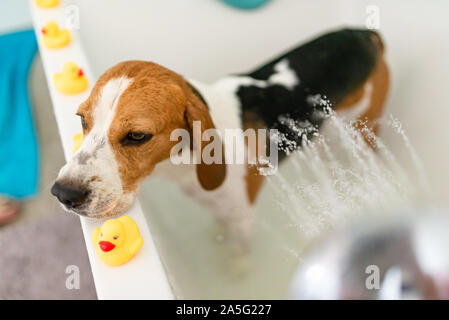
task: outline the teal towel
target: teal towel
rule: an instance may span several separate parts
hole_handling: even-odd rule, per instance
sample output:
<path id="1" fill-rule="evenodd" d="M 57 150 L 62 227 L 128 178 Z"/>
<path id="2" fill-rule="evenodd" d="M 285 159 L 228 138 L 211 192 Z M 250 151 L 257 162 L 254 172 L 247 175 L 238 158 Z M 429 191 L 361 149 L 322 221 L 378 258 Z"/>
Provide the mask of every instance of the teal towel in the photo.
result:
<path id="1" fill-rule="evenodd" d="M 37 191 L 38 169 L 38 150 L 28 94 L 28 77 L 30 68 L 37 49 L 36 38 L 33 29 L 9 34 L 0 35 L 0 194 L 20 199 L 34 195 Z"/>
<path id="2" fill-rule="evenodd" d="M 240 9 L 244 9 L 248 10 L 255 9 L 263 5 L 269 1 L 270 0 L 221 0 L 229 5 L 230 5 Z"/>

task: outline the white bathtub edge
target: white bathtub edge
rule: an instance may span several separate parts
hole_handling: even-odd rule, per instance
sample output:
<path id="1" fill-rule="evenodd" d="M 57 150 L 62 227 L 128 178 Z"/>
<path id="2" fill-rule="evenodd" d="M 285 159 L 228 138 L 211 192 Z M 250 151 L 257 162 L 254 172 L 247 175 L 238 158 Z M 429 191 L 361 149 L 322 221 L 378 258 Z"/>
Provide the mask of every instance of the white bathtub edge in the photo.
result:
<path id="1" fill-rule="evenodd" d="M 101 225 L 103 221 L 80 218 L 97 293 L 99 299 L 175 299 L 144 215 L 139 202 L 137 201 L 126 214 L 133 218 L 139 227 L 144 241 L 144 245 L 138 254 L 129 262 L 124 265 L 116 267 L 110 267 L 101 262 L 97 256 L 91 241 L 91 235 L 94 229 Z M 72 156 L 72 136 L 81 131 L 80 121 L 74 115 L 79 104 L 86 99 L 88 92 L 72 97 L 63 96 L 54 90 L 52 83 L 52 75 L 56 72 L 60 72 L 63 62 L 73 61 L 82 67 L 92 87 L 95 78 L 93 76 L 76 31 L 72 33 L 72 42 L 67 48 L 50 51 L 40 45 L 40 30 L 47 21 L 52 20 L 63 23 L 65 18 L 64 9 L 66 4 L 64 0 L 58 8 L 47 10 L 43 10 L 36 7 L 33 0 L 29 0 L 35 30 L 39 44 L 39 48 L 46 76 L 66 159 Z"/>

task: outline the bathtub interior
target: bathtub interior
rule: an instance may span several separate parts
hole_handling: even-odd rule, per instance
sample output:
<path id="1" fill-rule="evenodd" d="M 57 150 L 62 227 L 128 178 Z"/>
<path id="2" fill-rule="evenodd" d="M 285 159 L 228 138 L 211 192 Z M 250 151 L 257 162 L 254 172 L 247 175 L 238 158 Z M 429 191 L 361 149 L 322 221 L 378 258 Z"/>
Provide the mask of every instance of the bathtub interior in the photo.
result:
<path id="1" fill-rule="evenodd" d="M 252 250 L 246 261 L 234 258 L 226 234 L 214 215 L 182 194 L 174 184 L 160 179 L 149 179 L 142 187 L 140 201 L 156 243 L 176 297 L 191 299 L 199 298 L 214 299 L 272 299 L 287 298 L 290 281 L 298 262 L 296 252 L 300 252 L 306 243 L 290 222 L 285 212 L 281 211 L 271 195 L 268 187 L 264 188 L 260 195 Z M 289 170 L 285 166 L 282 170 Z"/>

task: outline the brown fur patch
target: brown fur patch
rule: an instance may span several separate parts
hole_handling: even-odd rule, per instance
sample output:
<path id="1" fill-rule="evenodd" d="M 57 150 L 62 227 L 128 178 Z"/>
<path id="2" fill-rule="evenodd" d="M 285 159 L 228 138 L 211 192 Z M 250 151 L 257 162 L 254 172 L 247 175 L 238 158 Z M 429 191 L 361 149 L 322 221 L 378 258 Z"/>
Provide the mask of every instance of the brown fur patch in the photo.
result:
<path id="1" fill-rule="evenodd" d="M 201 152 L 208 143 L 201 141 L 201 136 L 195 136 L 193 130 L 193 121 L 201 121 L 201 130 L 200 135 L 206 130 L 215 128 L 213 122 L 205 104 L 203 103 L 201 98 L 192 90 L 188 95 L 188 99 L 185 112 L 185 118 L 193 141 L 195 141 L 196 146 L 201 146 L 201 149 L 197 148 L 197 155 Z M 226 169 L 224 149 L 222 146 L 222 155 L 221 164 L 214 163 L 210 164 L 205 164 L 202 160 L 201 164 L 197 165 L 197 177 L 202 187 L 207 190 L 213 190 L 220 186 L 224 181 L 226 174 Z M 189 86 L 191 91 L 192 86 Z"/>
<path id="2" fill-rule="evenodd" d="M 92 176 L 89 181 L 92 182 L 99 182 L 103 180 L 98 176 Z"/>
<path id="3" fill-rule="evenodd" d="M 342 101 L 335 109 L 337 112 L 347 110 L 356 105 L 363 97 L 365 84 L 371 82 L 372 86 L 372 90 L 370 98 L 370 104 L 365 112 L 359 116 L 358 120 L 354 126 L 359 129 L 366 142 L 373 147 L 375 147 L 372 143 L 369 133 L 363 130 L 365 126 L 371 130 L 375 135 L 378 135 L 379 127 L 378 121 L 382 115 L 389 88 L 390 81 L 389 70 L 384 58 L 381 57 L 368 80 L 356 90 Z"/>
<path id="4" fill-rule="evenodd" d="M 390 77 L 388 67 L 383 57 L 379 62 L 370 79 L 372 82 L 373 88 L 371 96 L 370 107 L 359 117 L 362 121 L 366 120 L 368 128 L 372 129 L 375 134 L 378 134 L 379 127 L 378 120 L 382 115 L 388 93 L 390 81 Z"/>

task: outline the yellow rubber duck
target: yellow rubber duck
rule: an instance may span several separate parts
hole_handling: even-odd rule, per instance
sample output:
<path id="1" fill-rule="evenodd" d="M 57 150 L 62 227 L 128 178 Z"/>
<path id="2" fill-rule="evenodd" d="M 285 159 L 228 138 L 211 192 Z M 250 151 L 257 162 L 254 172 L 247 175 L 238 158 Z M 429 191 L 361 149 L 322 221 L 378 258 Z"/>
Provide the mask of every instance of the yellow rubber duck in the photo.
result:
<path id="1" fill-rule="evenodd" d="M 77 153 L 75 152 L 79 149 L 83 142 L 84 137 L 83 132 L 79 132 L 81 133 L 76 134 L 72 137 L 73 143 L 73 153 Z"/>
<path id="2" fill-rule="evenodd" d="M 53 8 L 58 6 L 59 4 L 59 0 L 35 0 L 36 5 L 41 8 Z"/>
<path id="3" fill-rule="evenodd" d="M 66 46 L 70 43 L 71 39 L 71 35 L 69 29 L 60 29 L 57 23 L 53 21 L 49 21 L 41 30 L 42 36 L 42 40 L 45 47 L 49 49 L 56 49 L 61 48 Z"/>
<path id="4" fill-rule="evenodd" d="M 68 62 L 63 65 L 63 69 L 61 73 L 58 73 L 53 76 L 53 81 L 56 89 L 62 93 L 67 94 L 78 94 L 88 89 L 88 81 L 84 74 L 83 70 L 78 67 L 74 62 Z"/>
<path id="5" fill-rule="evenodd" d="M 92 240 L 100 259 L 106 264 L 112 266 L 116 266 L 121 265 L 127 262 L 139 252 L 143 244 L 143 239 L 140 235 L 139 229 L 136 223 L 128 216 L 123 216 L 116 219 L 110 219 L 104 222 L 101 228 L 96 228 L 92 235 Z"/>

